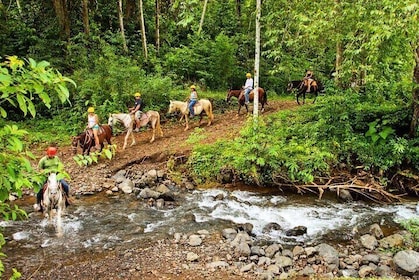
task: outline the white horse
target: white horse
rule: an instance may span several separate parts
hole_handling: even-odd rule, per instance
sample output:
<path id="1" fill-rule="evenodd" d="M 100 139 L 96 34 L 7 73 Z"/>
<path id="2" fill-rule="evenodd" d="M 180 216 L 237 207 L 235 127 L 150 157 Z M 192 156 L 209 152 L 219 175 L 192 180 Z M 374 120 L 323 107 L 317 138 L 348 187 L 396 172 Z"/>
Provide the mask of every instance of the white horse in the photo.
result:
<path id="1" fill-rule="evenodd" d="M 214 117 L 212 110 L 212 106 L 211 102 L 207 99 L 200 99 L 194 106 L 194 115 L 200 115 L 200 124 L 202 120 L 202 113 L 205 112 L 208 117 L 208 121 L 207 125 L 210 126 L 213 121 Z M 188 121 L 188 117 L 189 111 L 187 102 L 177 101 L 172 101 L 171 99 L 170 103 L 168 113 L 172 113 L 176 111 L 180 111 L 185 119 L 186 123 L 186 126 L 184 130 L 185 131 L 189 129 Z"/>
<path id="2" fill-rule="evenodd" d="M 131 147 L 136 143 L 134 135 L 132 132 L 133 131 L 134 117 L 132 114 L 121 113 L 109 114 L 108 125 L 112 127 L 117 121 L 123 124 L 127 130 L 127 133 L 124 140 L 123 151 L 126 147 L 127 141 L 130 134 L 132 136 L 132 140 Z M 160 121 L 160 114 L 156 111 L 151 110 L 142 114 L 140 121 L 140 127 L 146 126 L 151 121 L 152 131 L 152 137 L 149 143 L 153 143 L 155 139 L 155 133 L 157 129 L 161 137 L 163 136 L 163 132 L 161 128 Z"/>
<path id="3" fill-rule="evenodd" d="M 48 217 L 50 223 L 52 220 L 54 210 L 56 210 L 56 223 L 55 225 L 58 236 L 62 236 L 63 233 L 61 217 L 65 210 L 65 199 L 63 190 L 60 183 L 57 179 L 57 173 L 50 173 L 45 187 L 44 188 L 42 205 L 44 210 L 45 217 Z"/>

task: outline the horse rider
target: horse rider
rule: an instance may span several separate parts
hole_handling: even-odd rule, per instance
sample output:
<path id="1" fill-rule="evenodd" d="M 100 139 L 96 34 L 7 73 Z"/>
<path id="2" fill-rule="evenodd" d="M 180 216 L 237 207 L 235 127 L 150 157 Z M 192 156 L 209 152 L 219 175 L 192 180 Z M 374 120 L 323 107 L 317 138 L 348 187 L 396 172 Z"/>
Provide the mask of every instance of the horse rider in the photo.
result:
<path id="1" fill-rule="evenodd" d="M 197 102 L 198 98 L 198 96 L 195 85 L 191 85 L 190 87 L 191 91 L 188 97 L 189 102 L 188 106 L 190 119 L 194 117 L 194 106 Z"/>
<path id="2" fill-rule="evenodd" d="M 99 150 L 100 148 L 100 144 L 98 135 L 99 127 L 99 119 L 95 111 L 94 107 L 89 107 L 88 110 L 88 123 L 86 127 L 86 129 L 92 129 L 94 137 L 95 142 L 95 146 L 96 150 Z"/>
<path id="3" fill-rule="evenodd" d="M 140 122 L 142 114 L 142 111 L 140 110 L 142 105 L 141 93 L 140 92 L 136 92 L 134 95 L 135 98 L 134 105 L 133 107 L 129 108 L 129 112 L 134 115 L 134 119 L 136 124 L 136 129 L 133 131 L 138 132 L 139 132 L 139 128 L 141 127 Z"/>
<path id="4" fill-rule="evenodd" d="M 246 79 L 244 87 L 243 85 L 245 100 L 245 104 L 248 104 L 249 102 L 249 95 L 250 93 L 253 89 L 253 81 L 252 77 L 250 73 L 247 73 L 246 75 Z"/>
<path id="5" fill-rule="evenodd" d="M 301 86 L 306 85 L 307 87 L 306 92 L 309 93 L 311 89 L 311 84 L 313 83 L 314 79 L 314 75 L 312 71 L 311 70 L 307 70 L 306 73 L 305 77 L 303 78 L 303 82 Z"/>
<path id="6" fill-rule="evenodd" d="M 57 148 L 51 146 L 46 149 L 46 156 L 41 158 L 38 164 L 38 169 L 52 172 L 58 172 L 62 171 L 64 167 L 63 164 L 57 155 Z M 45 181 L 41 188 L 37 194 L 37 202 L 34 206 L 35 211 L 42 211 L 42 203 L 44 190 L 46 182 Z M 66 206 L 70 205 L 69 198 L 69 184 L 63 179 L 61 179 L 60 182 L 63 189 L 65 193 Z"/>

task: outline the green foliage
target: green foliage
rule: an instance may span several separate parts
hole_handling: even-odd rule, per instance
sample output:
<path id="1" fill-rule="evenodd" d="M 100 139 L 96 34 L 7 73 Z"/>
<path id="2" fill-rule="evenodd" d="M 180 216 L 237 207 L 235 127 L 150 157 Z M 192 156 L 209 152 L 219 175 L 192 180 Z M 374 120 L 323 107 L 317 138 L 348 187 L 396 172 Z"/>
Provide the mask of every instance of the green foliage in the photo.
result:
<path id="1" fill-rule="evenodd" d="M 88 155 L 78 154 L 77 155 L 73 157 L 74 161 L 81 167 L 82 166 L 87 166 L 92 164 L 96 164 L 98 163 L 100 158 L 111 160 L 115 156 L 116 152 L 116 148 L 117 148 L 115 144 L 111 145 L 108 145 L 101 150 L 103 151 L 98 151 L 92 152 Z"/>
<path id="2" fill-rule="evenodd" d="M 57 71 L 49 67 L 49 63 L 45 61 L 37 62 L 29 57 L 26 62 L 14 56 L 8 56 L 6 61 L 0 64 L 0 91 L 2 94 L 0 104 L 7 102 L 14 107 L 18 107 L 23 113 L 25 117 L 28 112 L 35 118 L 36 112 L 35 104 L 33 100 L 38 97 L 46 107 L 50 108 L 55 98 L 51 99 L 51 96 L 56 96 L 61 103 L 68 101 L 69 93 L 65 83 L 72 83 L 75 87 L 75 83 L 70 79 L 63 76 Z M 7 111 L 0 105 L 0 114 L 3 118 L 7 118 Z"/>
<path id="3" fill-rule="evenodd" d="M 417 218 L 411 218 L 413 219 L 405 220 L 401 221 L 400 223 L 404 228 L 410 232 L 410 240 L 408 240 L 406 241 L 412 245 L 414 250 L 415 250 L 419 249 L 419 219 Z"/>

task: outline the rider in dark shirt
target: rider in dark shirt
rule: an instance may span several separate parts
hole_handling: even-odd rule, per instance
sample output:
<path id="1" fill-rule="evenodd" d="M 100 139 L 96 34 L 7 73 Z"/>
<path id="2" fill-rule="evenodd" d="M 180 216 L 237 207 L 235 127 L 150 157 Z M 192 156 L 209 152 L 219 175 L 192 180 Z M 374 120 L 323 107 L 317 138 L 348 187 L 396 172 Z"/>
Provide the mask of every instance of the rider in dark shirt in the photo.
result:
<path id="1" fill-rule="evenodd" d="M 135 98 L 134 106 L 130 108 L 129 109 L 130 113 L 133 114 L 134 114 L 134 118 L 136 123 L 136 127 L 135 131 L 138 132 L 141 125 L 140 124 L 141 117 L 142 115 L 142 111 L 140 110 L 142 105 L 141 94 L 142 93 L 138 92 L 134 94 Z"/>

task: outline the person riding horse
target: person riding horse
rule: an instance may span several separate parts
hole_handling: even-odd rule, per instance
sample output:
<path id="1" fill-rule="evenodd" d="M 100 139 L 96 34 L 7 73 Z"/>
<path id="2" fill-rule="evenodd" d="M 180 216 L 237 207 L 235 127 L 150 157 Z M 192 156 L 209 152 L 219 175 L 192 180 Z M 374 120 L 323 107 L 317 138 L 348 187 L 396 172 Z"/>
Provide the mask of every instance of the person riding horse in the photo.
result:
<path id="1" fill-rule="evenodd" d="M 306 88 L 306 92 L 309 93 L 311 92 L 311 87 L 313 83 L 316 83 L 313 72 L 311 70 L 307 70 L 305 77 L 303 79 L 303 83 L 301 83 L 301 88 L 305 86 Z"/>
<path id="2" fill-rule="evenodd" d="M 249 102 L 249 95 L 250 93 L 253 89 L 253 81 L 252 77 L 250 73 L 247 73 L 246 76 L 247 80 L 246 78 L 245 85 L 243 87 L 244 91 L 245 101 L 246 106 Z"/>
<path id="3" fill-rule="evenodd" d="M 135 132 L 139 132 L 139 128 L 141 127 L 141 123 L 140 122 L 142 114 L 142 111 L 140 110 L 142 105 L 141 93 L 140 92 L 136 92 L 134 95 L 135 99 L 134 104 L 134 106 L 129 108 L 129 112 L 134 115 L 135 124 L 136 124 Z"/>
<path id="4" fill-rule="evenodd" d="M 96 150 L 100 150 L 101 148 L 101 147 L 98 135 L 99 129 L 99 119 L 97 115 L 97 114 L 94 113 L 95 111 L 94 107 L 89 107 L 88 110 L 88 123 L 86 127 L 86 129 L 92 129 L 95 141 L 95 146 Z"/>
<path id="5" fill-rule="evenodd" d="M 195 85 L 191 85 L 190 87 L 191 91 L 188 97 L 189 102 L 188 106 L 189 110 L 189 117 L 192 118 L 194 117 L 194 106 L 197 102 L 198 98 L 198 96 Z"/>
<path id="6" fill-rule="evenodd" d="M 63 164 L 59 158 L 56 154 L 57 152 L 57 148 L 52 146 L 47 148 L 46 152 L 46 156 L 45 156 L 39 160 L 38 167 L 41 171 L 42 170 L 54 172 L 58 172 L 63 170 Z M 41 188 L 37 194 L 37 202 L 34 206 L 35 211 L 42 211 L 43 209 L 42 203 L 44 190 L 45 190 L 45 186 L 46 182 L 45 181 Z M 66 206 L 70 206 L 69 195 L 69 184 L 63 179 L 61 179 L 60 182 L 63 189 L 65 193 L 66 201 Z"/>

